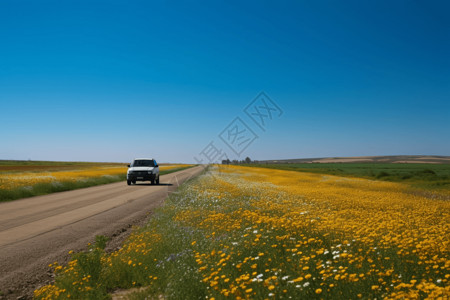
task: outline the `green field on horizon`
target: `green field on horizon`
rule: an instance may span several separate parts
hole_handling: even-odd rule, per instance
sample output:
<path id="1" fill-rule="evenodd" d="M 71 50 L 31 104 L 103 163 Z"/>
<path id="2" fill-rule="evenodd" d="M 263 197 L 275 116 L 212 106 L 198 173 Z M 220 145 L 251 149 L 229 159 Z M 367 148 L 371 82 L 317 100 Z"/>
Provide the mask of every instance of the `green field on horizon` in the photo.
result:
<path id="1" fill-rule="evenodd" d="M 326 174 L 340 176 L 359 177 L 371 179 L 406 183 L 416 187 L 431 189 L 450 189 L 450 164 L 389 163 L 288 163 L 284 164 L 247 164 L 244 166 L 270 168 L 286 170 L 299 171 Z"/>

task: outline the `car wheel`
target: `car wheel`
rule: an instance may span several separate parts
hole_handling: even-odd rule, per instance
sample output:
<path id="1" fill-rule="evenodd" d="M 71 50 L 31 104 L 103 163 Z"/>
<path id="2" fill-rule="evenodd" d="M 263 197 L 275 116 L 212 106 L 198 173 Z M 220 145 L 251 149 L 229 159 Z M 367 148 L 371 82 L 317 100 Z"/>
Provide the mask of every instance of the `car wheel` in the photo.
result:
<path id="1" fill-rule="evenodd" d="M 131 181 L 129 180 L 127 180 L 127 185 L 131 185 Z"/>
<path id="2" fill-rule="evenodd" d="M 159 185 L 160 181 L 159 175 L 156 180 L 156 184 Z"/>

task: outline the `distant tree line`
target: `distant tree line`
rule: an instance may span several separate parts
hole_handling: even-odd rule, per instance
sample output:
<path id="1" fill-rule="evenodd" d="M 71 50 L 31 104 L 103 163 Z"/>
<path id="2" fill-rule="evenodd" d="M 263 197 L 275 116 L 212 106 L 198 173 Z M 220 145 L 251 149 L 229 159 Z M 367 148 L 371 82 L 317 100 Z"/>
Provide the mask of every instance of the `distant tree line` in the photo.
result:
<path id="1" fill-rule="evenodd" d="M 231 159 L 222 160 L 222 164 L 226 164 L 227 165 L 231 164 L 235 165 L 240 164 L 244 164 L 259 163 L 259 161 L 255 160 L 253 161 L 249 158 L 251 157 L 247 157 L 243 160 L 229 160 Z"/>

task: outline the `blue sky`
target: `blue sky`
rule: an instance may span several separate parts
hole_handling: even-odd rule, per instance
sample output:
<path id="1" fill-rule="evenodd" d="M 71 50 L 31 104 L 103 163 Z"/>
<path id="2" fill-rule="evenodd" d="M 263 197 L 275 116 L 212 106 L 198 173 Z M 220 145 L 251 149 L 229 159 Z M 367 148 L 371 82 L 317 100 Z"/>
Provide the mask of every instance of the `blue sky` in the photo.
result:
<path id="1" fill-rule="evenodd" d="M 239 158 L 266 159 L 341 156 L 412 154 L 450 155 L 450 25 L 448 1 L 206 1 L 28 1 L 4 0 L 0 5 L 0 159 L 66 160 L 71 161 L 130 161 L 133 157 L 150 156 L 166 162 L 194 162 L 210 142 L 231 158 L 238 158 L 218 135 L 238 116 L 258 137 L 241 152 Z M 265 131 L 260 129 L 243 110 L 263 90 L 284 112 L 267 120 Z"/>

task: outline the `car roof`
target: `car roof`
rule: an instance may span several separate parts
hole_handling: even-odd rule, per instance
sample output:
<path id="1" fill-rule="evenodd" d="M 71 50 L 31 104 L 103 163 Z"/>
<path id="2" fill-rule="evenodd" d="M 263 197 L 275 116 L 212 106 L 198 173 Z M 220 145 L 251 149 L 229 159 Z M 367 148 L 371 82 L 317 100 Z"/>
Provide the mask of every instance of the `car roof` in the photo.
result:
<path id="1" fill-rule="evenodd" d="M 152 158 L 136 158 L 133 160 L 155 160 Z"/>

